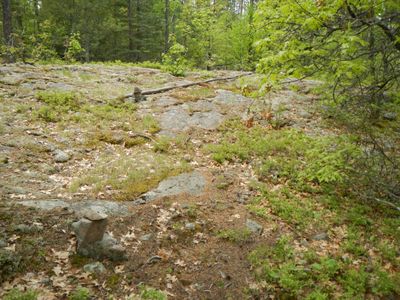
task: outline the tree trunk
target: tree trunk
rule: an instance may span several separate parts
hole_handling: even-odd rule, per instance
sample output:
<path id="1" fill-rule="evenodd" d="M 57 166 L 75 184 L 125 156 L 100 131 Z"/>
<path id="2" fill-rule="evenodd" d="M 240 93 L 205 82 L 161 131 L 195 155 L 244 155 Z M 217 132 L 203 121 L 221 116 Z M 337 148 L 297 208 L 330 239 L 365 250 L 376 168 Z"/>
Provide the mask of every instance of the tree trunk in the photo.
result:
<path id="1" fill-rule="evenodd" d="M 129 58 L 130 60 L 133 59 L 134 48 L 133 31 L 132 12 L 132 0 L 128 0 L 128 27 L 129 45 Z"/>
<path id="2" fill-rule="evenodd" d="M 169 49 L 169 24 L 170 6 L 170 2 L 169 0 L 165 0 L 165 24 L 164 41 L 164 52 L 167 53 Z"/>
<path id="3" fill-rule="evenodd" d="M 35 18 L 35 32 L 37 35 L 40 31 L 39 18 L 39 5 L 38 0 L 34 0 L 33 2 Z"/>
<path id="4" fill-rule="evenodd" d="M 140 6 L 140 0 L 136 0 L 136 13 L 135 17 L 136 21 L 135 26 L 136 26 L 135 35 L 136 40 L 135 47 L 135 61 L 140 61 L 141 58 L 140 53 L 140 47 L 141 29 L 141 25 Z"/>
<path id="5" fill-rule="evenodd" d="M 11 5 L 10 0 L 2 0 L 3 16 L 3 27 L 4 41 L 7 46 L 11 46 L 12 44 L 12 28 Z"/>

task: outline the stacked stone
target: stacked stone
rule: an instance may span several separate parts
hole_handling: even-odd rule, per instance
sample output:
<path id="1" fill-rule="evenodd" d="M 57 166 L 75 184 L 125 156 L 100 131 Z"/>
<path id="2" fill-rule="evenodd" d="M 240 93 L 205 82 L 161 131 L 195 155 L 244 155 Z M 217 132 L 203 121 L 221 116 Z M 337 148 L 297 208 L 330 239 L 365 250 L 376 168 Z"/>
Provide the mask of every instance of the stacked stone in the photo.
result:
<path id="1" fill-rule="evenodd" d="M 77 253 L 80 255 L 96 259 L 108 258 L 114 261 L 119 261 L 127 259 L 125 248 L 119 244 L 117 240 L 112 237 L 106 232 L 107 222 L 108 215 L 93 210 L 89 210 L 84 212 L 82 219 L 72 224 L 73 231 L 75 232 L 77 239 Z"/>

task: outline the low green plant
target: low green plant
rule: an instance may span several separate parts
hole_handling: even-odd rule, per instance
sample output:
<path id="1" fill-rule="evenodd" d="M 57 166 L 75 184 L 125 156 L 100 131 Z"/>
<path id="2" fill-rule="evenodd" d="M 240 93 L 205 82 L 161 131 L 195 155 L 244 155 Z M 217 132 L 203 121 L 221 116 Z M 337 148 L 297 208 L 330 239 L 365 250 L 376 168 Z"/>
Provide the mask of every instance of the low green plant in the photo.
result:
<path id="1" fill-rule="evenodd" d="M 21 259 L 18 255 L 7 250 L 0 249 L 0 283 L 4 282 L 6 280 L 10 277 L 11 277 L 20 270 L 21 264 Z"/>
<path id="2" fill-rule="evenodd" d="M 161 136 L 163 137 L 158 138 L 154 144 L 154 146 L 153 150 L 156 152 L 166 153 L 170 150 L 172 142 L 170 138 Z"/>
<path id="3" fill-rule="evenodd" d="M 80 106 L 79 95 L 75 93 L 70 92 L 48 91 L 41 91 L 36 94 L 36 98 L 41 102 L 45 103 L 51 107 L 59 109 L 65 111 L 74 111 L 78 110 Z"/>
<path id="4" fill-rule="evenodd" d="M 187 89 L 180 89 L 176 90 L 171 93 L 171 96 L 180 100 L 181 101 L 186 101 L 191 102 L 203 99 L 210 98 L 214 97 L 216 94 L 214 89 L 213 88 L 205 87 L 194 87 L 190 89 L 186 88 Z"/>
<path id="5" fill-rule="evenodd" d="M 239 243 L 239 244 L 249 242 L 252 234 L 252 233 L 249 229 L 245 228 L 240 228 L 238 229 L 230 229 L 222 230 L 218 232 L 217 237 L 223 239 L 230 241 L 230 242 Z"/>
<path id="6" fill-rule="evenodd" d="M 69 189 L 73 192 L 78 191 L 81 186 L 88 186 L 91 192 L 95 194 L 101 192 L 105 192 L 111 188 L 114 192 L 113 197 L 118 200 L 131 200 L 135 199 L 142 194 L 156 187 L 158 183 L 168 177 L 177 175 L 190 169 L 190 168 L 184 161 L 176 161 L 171 157 L 164 154 L 148 153 L 143 152 L 133 156 L 128 154 L 123 151 L 119 151 L 117 157 L 116 154 L 110 155 L 104 155 L 98 159 L 97 163 L 93 168 L 86 170 L 84 174 L 73 181 Z"/>
<path id="7" fill-rule="evenodd" d="M 16 113 L 24 114 L 28 112 L 30 109 L 31 111 L 31 106 L 28 104 L 18 104 L 16 107 Z"/>
<path id="8" fill-rule="evenodd" d="M 31 290 L 26 291 L 24 292 L 17 289 L 12 289 L 12 290 L 8 292 L 4 295 L 3 300 L 34 300 L 38 299 L 38 297 L 39 293 L 35 291 Z"/>
<path id="9" fill-rule="evenodd" d="M 152 116 L 150 115 L 145 115 L 142 120 L 143 125 L 144 127 L 148 132 L 153 134 L 159 132 L 161 129 L 159 122 Z"/>
<path id="10" fill-rule="evenodd" d="M 163 292 L 157 289 L 143 285 L 142 284 L 139 288 L 140 291 L 139 296 L 140 294 L 140 299 L 147 300 L 166 300 L 168 299 L 167 295 Z"/>
<path id="11" fill-rule="evenodd" d="M 242 125 L 230 123 L 227 129 L 222 128 L 224 135 L 221 142 L 205 146 L 205 150 L 211 153 L 213 159 L 219 163 L 236 160 L 245 162 L 256 161 L 258 165 L 255 165 L 260 180 L 275 183 L 289 180 L 290 183 L 306 189 L 309 183 L 317 183 L 321 185 L 345 183 L 353 173 L 352 163 L 359 158 L 360 148 L 353 143 L 353 139 L 349 136 L 335 137 L 314 137 L 308 136 L 300 131 L 289 129 L 279 130 L 267 130 L 258 126 L 249 129 Z"/>
<path id="12" fill-rule="evenodd" d="M 368 281 L 368 274 L 362 266 L 361 268 L 357 270 L 352 268 L 345 271 L 345 273 L 341 276 L 340 281 L 344 289 L 344 299 L 364 299 Z"/>
<path id="13" fill-rule="evenodd" d="M 36 97 L 40 102 L 45 103 L 41 107 L 34 112 L 34 114 L 37 118 L 42 119 L 47 122 L 56 122 L 62 119 L 64 115 L 70 112 L 74 112 L 79 110 L 81 104 L 79 99 L 79 95 L 74 93 L 68 92 L 59 92 L 53 91 L 49 92 L 46 91 L 42 92 L 37 92 Z"/>
<path id="14" fill-rule="evenodd" d="M 373 278 L 370 282 L 370 284 L 372 287 L 372 291 L 377 295 L 381 297 L 388 297 L 400 294 L 400 277 L 399 273 L 394 276 L 390 276 L 387 271 L 383 270 L 384 269 L 379 267 L 375 270 Z"/>
<path id="15" fill-rule="evenodd" d="M 42 106 L 35 112 L 35 116 L 40 119 L 44 120 L 46 122 L 57 122 L 59 119 L 58 114 L 49 106 Z"/>
<path id="16" fill-rule="evenodd" d="M 293 241 L 292 237 L 285 235 L 280 238 L 272 245 L 261 245 L 251 252 L 248 258 L 256 273 L 256 277 L 259 281 L 263 281 L 269 282 L 275 285 L 277 294 L 281 297 L 296 297 L 308 299 L 330 299 L 336 291 L 332 287 L 340 275 L 344 267 L 340 260 L 329 256 L 321 256 L 310 250 L 306 252 L 299 253 L 297 249 L 293 247 Z"/>
<path id="17" fill-rule="evenodd" d="M 77 289 L 68 296 L 68 300 L 86 300 L 90 299 L 91 295 L 91 293 L 89 289 L 81 287 L 78 287 Z"/>

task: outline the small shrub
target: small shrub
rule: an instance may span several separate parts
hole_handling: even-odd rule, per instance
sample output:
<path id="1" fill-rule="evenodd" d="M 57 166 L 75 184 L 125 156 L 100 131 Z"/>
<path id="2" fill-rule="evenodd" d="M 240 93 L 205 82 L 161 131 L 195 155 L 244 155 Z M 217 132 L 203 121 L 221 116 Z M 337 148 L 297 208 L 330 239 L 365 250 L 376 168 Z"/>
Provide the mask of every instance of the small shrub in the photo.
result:
<path id="1" fill-rule="evenodd" d="M 47 106 L 41 106 L 35 113 L 36 117 L 45 121 L 46 122 L 56 122 L 60 119 L 59 118 L 56 112 L 51 107 Z"/>
<path id="2" fill-rule="evenodd" d="M 359 299 L 364 299 L 367 286 L 368 273 L 366 273 L 364 269 L 360 268 L 359 270 L 353 269 L 348 269 L 343 275 L 340 280 L 345 290 L 344 295 L 346 299 L 354 298 Z"/>
<path id="3" fill-rule="evenodd" d="M 75 112 L 79 110 L 80 106 L 79 96 L 77 94 L 69 92 L 56 92 L 40 92 L 36 94 L 36 98 L 40 101 L 44 103 L 39 109 L 34 112 L 34 114 L 37 118 L 42 119 L 47 122 L 56 122 L 62 119 L 62 116 L 70 112 Z"/>
<path id="4" fill-rule="evenodd" d="M 81 46 L 80 39 L 80 34 L 78 33 L 73 33 L 69 38 L 68 42 L 68 46 L 65 52 L 64 57 L 65 60 L 72 63 L 77 61 L 78 60 L 79 60 L 80 55 L 86 50 Z"/>
<path id="5" fill-rule="evenodd" d="M 398 296 L 400 293 L 400 278 L 399 274 L 392 276 L 382 269 L 379 269 L 374 272 L 374 277 L 371 283 L 373 292 L 381 297 L 393 296 L 397 293 Z"/>
<path id="6" fill-rule="evenodd" d="M 166 300 L 168 299 L 167 295 L 163 292 L 159 290 L 155 289 L 151 287 L 143 286 L 143 285 L 139 287 L 140 291 L 140 298 L 144 300 Z"/>
<path id="7" fill-rule="evenodd" d="M 77 94 L 70 92 L 59 92 L 54 91 L 50 92 L 39 92 L 36 94 L 36 98 L 40 101 L 52 107 L 62 111 L 76 111 L 80 108 L 80 104 L 79 97 Z"/>
<path id="8" fill-rule="evenodd" d="M 38 297 L 38 293 L 35 291 L 29 290 L 25 292 L 23 292 L 17 289 L 14 289 L 9 292 L 5 294 L 3 300 L 36 300 Z"/>
<path id="9" fill-rule="evenodd" d="M 249 229 L 245 228 L 240 228 L 242 229 L 234 229 L 222 230 L 218 232 L 217 237 L 228 240 L 228 241 L 236 243 L 245 243 L 249 241 L 251 237 L 252 233 Z"/>
<path id="10" fill-rule="evenodd" d="M 145 115 L 142 120 L 144 128 L 150 133 L 153 134 L 159 132 L 161 129 L 159 122 L 152 116 L 150 115 Z"/>
<path id="11" fill-rule="evenodd" d="M 69 295 L 68 300 L 86 300 L 90 299 L 91 295 L 91 293 L 89 289 L 81 287 L 79 287 L 73 292 Z"/>
<path id="12" fill-rule="evenodd" d="M 51 61 L 56 60 L 58 56 L 57 52 L 54 48 L 52 37 L 52 30 L 54 25 L 48 20 L 44 20 L 41 24 L 40 33 L 35 34 L 30 36 L 30 44 L 33 45 L 31 51 L 32 59 L 36 61 Z"/>
<path id="13" fill-rule="evenodd" d="M 163 54 L 163 58 L 162 59 L 165 70 L 175 76 L 184 76 L 188 63 L 184 57 L 187 50 L 185 47 L 177 42 L 173 35 L 170 39 L 171 46 L 167 53 Z"/>
<path id="14" fill-rule="evenodd" d="M 167 153 L 169 150 L 171 146 L 171 139 L 167 137 L 159 137 L 154 145 L 154 146 L 153 150 L 156 152 Z"/>
<path id="15" fill-rule="evenodd" d="M 18 272 L 20 267 L 21 259 L 16 253 L 13 253 L 9 251 L 0 249 L 0 283 L 4 282 L 6 280 L 14 274 Z"/>

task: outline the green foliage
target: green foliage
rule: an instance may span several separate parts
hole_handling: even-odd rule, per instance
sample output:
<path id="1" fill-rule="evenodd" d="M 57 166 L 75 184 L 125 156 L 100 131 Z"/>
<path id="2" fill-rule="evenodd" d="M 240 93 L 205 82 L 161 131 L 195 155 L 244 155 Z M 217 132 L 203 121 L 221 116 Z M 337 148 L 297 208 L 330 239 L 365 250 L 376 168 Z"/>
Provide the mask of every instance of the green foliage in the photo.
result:
<path id="1" fill-rule="evenodd" d="M 170 39 L 170 42 L 171 46 L 169 49 L 167 53 L 163 54 L 163 58 L 162 61 L 165 68 L 170 73 L 175 76 L 183 76 L 185 75 L 185 71 L 187 68 L 187 62 L 185 58 L 186 48 L 182 45 L 177 42 L 174 36 L 173 35 Z"/>
<path id="2" fill-rule="evenodd" d="M 381 297 L 389 296 L 394 295 L 394 293 L 400 294 L 400 277 L 398 274 L 394 277 L 389 276 L 389 274 L 385 271 L 380 268 L 379 268 L 374 272 L 375 276 L 370 284 L 372 285 L 372 291 L 377 295 Z"/>
<path id="3" fill-rule="evenodd" d="M 41 25 L 41 32 L 36 35 L 35 34 L 31 35 L 30 40 L 30 44 L 32 45 L 31 56 L 34 61 L 51 61 L 57 58 L 57 53 L 54 47 L 52 39 L 51 32 L 53 24 L 49 20 L 45 20 Z"/>
<path id="4" fill-rule="evenodd" d="M 89 289 L 81 287 L 79 287 L 73 292 L 69 295 L 68 300 L 86 300 L 90 299 L 91 295 L 91 293 Z"/>
<path id="5" fill-rule="evenodd" d="M 139 287 L 140 291 L 140 299 L 147 300 L 166 300 L 168 299 L 167 295 L 163 292 L 159 290 L 146 286 L 142 285 Z"/>
<path id="6" fill-rule="evenodd" d="M 57 1 L 51 0 L 43 2 L 20 0 L 13 4 L 13 32 L 11 45 L 0 45 L 2 55 L 5 60 L 41 61 L 41 63 L 56 62 L 62 58 L 68 62 L 84 61 L 114 62 L 111 64 L 128 66 L 133 65 L 161 69 L 161 61 L 166 60 L 168 72 L 181 76 L 188 67 L 195 66 L 202 68 L 252 69 L 255 65 L 256 54 L 252 46 L 257 36 L 254 26 L 255 5 L 245 1 L 241 10 L 237 6 L 227 1 L 215 2 L 201 1 L 169 1 L 169 31 L 174 33 L 177 39 L 168 44 L 173 47 L 163 59 L 163 54 L 166 48 L 165 41 L 165 24 L 159 20 L 165 20 L 165 0 L 151 0 L 134 3 L 123 1 L 101 0 L 93 2 L 87 1 Z M 185 50 L 185 61 L 176 62 L 170 59 L 180 52 L 182 46 Z"/>
<path id="7" fill-rule="evenodd" d="M 339 137 L 337 138 L 324 138 L 316 140 L 305 153 L 305 158 L 308 163 L 306 168 L 299 176 L 311 181 L 316 181 L 320 183 L 343 182 L 349 174 L 353 171 L 352 164 L 355 160 L 361 156 L 361 149 L 352 143 L 352 141 L 347 137 Z"/>
<path id="8" fill-rule="evenodd" d="M 57 122 L 59 119 L 57 113 L 49 106 L 41 106 L 36 112 L 36 116 L 40 119 L 44 120 L 46 122 Z"/>
<path id="9" fill-rule="evenodd" d="M 159 132 L 161 129 L 159 122 L 152 116 L 150 115 L 145 115 L 142 120 L 144 128 L 150 133 L 154 134 L 155 133 Z"/>
<path id="10" fill-rule="evenodd" d="M 250 230 L 246 228 L 242 228 L 238 229 L 232 229 L 222 230 L 218 232 L 217 237 L 228 240 L 228 241 L 241 244 L 244 243 L 248 242 L 250 239 L 252 234 Z"/>
<path id="11" fill-rule="evenodd" d="M 271 180 L 277 183 L 284 178 L 291 180 L 293 184 L 304 184 L 313 181 L 323 184 L 344 182 L 353 169 L 352 164 L 359 156 L 360 150 L 357 146 L 353 145 L 351 137 L 344 136 L 339 138 L 331 137 L 318 137 L 312 138 L 299 131 L 291 130 L 269 131 L 256 127 L 251 129 L 247 129 L 242 126 L 232 132 L 227 132 L 222 142 L 217 145 L 209 145 L 205 148 L 212 153 L 212 158 L 219 163 L 226 161 L 232 161 L 237 159 L 241 161 L 248 161 L 255 157 L 261 158 L 261 162 L 257 167 L 257 171 L 261 180 Z"/>
<path id="12" fill-rule="evenodd" d="M 70 112 L 78 111 L 81 105 L 78 94 L 67 92 L 39 92 L 35 95 L 37 99 L 46 105 L 43 105 L 34 113 L 37 118 L 42 119 L 47 122 L 56 122 L 62 119 L 63 115 L 64 115 Z"/>
<path id="13" fill-rule="evenodd" d="M 366 291 L 368 275 L 363 268 L 358 270 L 352 269 L 347 270 L 340 279 L 345 289 L 344 297 L 349 298 L 364 299 L 364 295 Z"/>
<path id="14" fill-rule="evenodd" d="M 3 300 L 34 300 L 38 299 L 38 292 L 30 290 L 23 292 L 17 289 L 13 289 L 5 294 Z"/>
<path id="15" fill-rule="evenodd" d="M 72 63 L 77 61 L 82 53 L 86 50 L 82 48 L 80 41 L 80 34 L 78 33 L 73 33 L 69 38 L 67 47 L 64 55 L 64 59 L 68 62 Z"/>
<path id="16" fill-rule="evenodd" d="M 336 258 L 327 256 L 318 256 L 311 252 L 296 253 L 296 250 L 291 246 L 292 240 L 286 236 L 278 239 L 274 246 L 260 246 L 250 253 L 248 259 L 255 269 L 258 280 L 275 283 L 279 287 L 279 291 L 275 291 L 281 296 L 294 296 L 309 299 L 330 299 L 338 297 L 334 288 L 332 284 L 339 284 L 343 290 L 342 297 L 346 299 L 350 298 L 363 299 L 369 283 L 372 283 L 376 294 L 381 295 L 389 295 L 396 291 L 395 283 L 395 279 L 387 273 L 378 269 L 371 274 L 367 273 L 362 267 L 357 269 L 350 265 L 345 264 Z M 384 279 L 378 284 L 378 279 Z M 302 259 L 298 260 L 300 254 Z"/>
<path id="17" fill-rule="evenodd" d="M 169 150 L 171 146 L 171 139 L 167 137 L 162 136 L 160 137 L 159 137 L 154 145 L 154 151 L 156 152 L 167 153 Z"/>
<path id="18" fill-rule="evenodd" d="M 39 92 L 36 94 L 36 98 L 40 101 L 46 104 L 51 107 L 65 111 L 75 111 L 79 109 L 80 104 L 79 100 L 79 96 L 77 94 L 69 92 L 58 92 L 52 91 L 48 92 L 47 91 L 43 92 Z"/>
<path id="19" fill-rule="evenodd" d="M 18 255 L 6 250 L 0 249 L 0 283 L 4 282 L 6 280 L 13 275 L 19 271 L 20 267 L 21 259 Z"/>
<path id="20" fill-rule="evenodd" d="M 340 0 L 330 1 L 297 0 L 283 1 L 260 1 L 257 11 L 255 24 L 261 37 L 255 45 L 261 57 L 257 70 L 267 75 L 270 80 L 265 84 L 271 86 L 289 77 L 294 78 L 314 77 L 321 81 L 322 87 L 320 91 L 325 102 L 332 107 L 331 114 L 351 131 L 362 137 L 363 149 L 371 149 L 363 153 L 364 157 L 357 162 L 356 171 L 353 178 L 358 186 L 362 186 L 362 198 L 370 200 L 381 199 L 398 203 L 400 155 L 399 146 L 400 135 L 391 126 L 381 120 L 386 111 L 397 113 L 398 109 L 398 92 L 400 85 L 398 78 L 400 71 L 400 44 L 398 36 L 399 23 L 392 15 L 399 16 L 400 5 L 398 1 L 392 0 L 383 1 L 378 5 L 373 1 L 344 1 Z M 314 179 L 321 181 L 339 181 L 345 179 L 334 169 L 329 169 L 336 164 L 342 164 L 333 152 L 325 158 L 320 160 L 320 165 L 328 161 L 329 166 L 325 168 L 318 166 L 319 172 L 312 172 Z M 353 152 L 349 147 L 346 151 Z"/>

